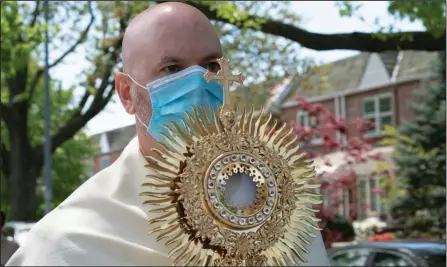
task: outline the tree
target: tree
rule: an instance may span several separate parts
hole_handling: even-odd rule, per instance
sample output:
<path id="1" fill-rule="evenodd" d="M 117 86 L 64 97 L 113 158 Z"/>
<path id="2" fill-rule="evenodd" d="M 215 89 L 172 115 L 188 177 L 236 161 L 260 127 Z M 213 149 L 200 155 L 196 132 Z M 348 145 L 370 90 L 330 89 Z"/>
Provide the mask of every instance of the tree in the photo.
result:
<path id="1" fill-rule="evenodd" d="M 11 220 L 26 221 L 34 221 L 36 216 L 36 185 L 41 173 L 43 162 L 42 154 L 44 142 L 41 134 L 33 135 L 38 128 L 35 124 L 42 126 L 42 117 L 33 117 L 38 103 L 42 99 L 41 82 L 43 67 L 41 61 L 44 26 L 41 1 L 36 2 L 34 7 L 25 2 L 8 2 L 1 4 L 2 18 L 1 22 L 2 42 L 1 58 L 2 62 L 1 78 L 2 88 L 1 102 L 2 138 L 1 142 L 2 173 L 7 180 L 10 192 Z M 114 93 L 112 72 L 118 61 L 122 35 L 129 19 L 129 12 L 124 12 L 119 16 L 118 33 L 112 37 L 106 35 L 103 42 L 98 42 L 96 53 L 93 55 L 94 67 L 84 78 L 85 91 L 80 100 L 76 101 L 73 96 L 74 88 L 66 88 L 56 90 L 64 100 L 65 106 L 58 107 L 53 101 L 52 136 L 52 153 L 58 152 L 58 148 L 67 149 L 75 144 L 67 144 L 68 147 L 61 148 L 63 144 L 75 136 L 77 132 L 107 104 Z M 86 41 L 95 19 L 91 3 L 50 2 L 51 19 L 49 29 L 51 33 L 52 49 L 61 50 L 56 46 L 70 44 L 59 55 L 50 62 L 50 68 L 57 66 L 82 43 Z M 81 18 L 88 18 L 86 25 L 81 31 L 77 30 L 82 25 Z M 61 31 L 61 25 L 66 26 L 65 32 Z M 83 139 L 80 134 L 77 139 Z"/>
<path id="2" fill-rule="evenodd" d="M 56 207 L 64 200 L 78 187 L 88 178 L 89 170 L 93 167 L 91 161 L 99 148 L 93 142 L 81 129 L 72 137 L 55 150 L 52 156 L 53 160 L 52 177 L 53 194 L 52 199 L 52 208 Z M 53 85 L 50 92 L 52 112 L 51 114 L 52 128 L 56 130 L 62 127 L 64 123 L 70 115 L 70 103 L 73 97 L 71 90 L 63 90 L 57 81 L 53 80 Z M 43 121 L 39 118 L 43 118 L 43 83 L 38 86 L 33 106 L 30 110 L 30 122 L 29 129 L 31 137 L 31 143 L 38 143 L 43 137 Z M 41 218 L 44 214 L 44 195 L 42 190 L 44 185 L 43 177 L 41 174 L 37 181 L 38 192 L 37 199 L 37 218 Z"/>
<path id="3" fill-rule="evenodd" d="M 432 79 L 423 85 L 427 89 L 416 92 L 411 105 L 417 119 L 405 123 L 399 128 L 398 135 L 402 137 L 397 139 L 394 160 L 397 166 L 396 174 L 400 183 L 404 186 L 406 194 L 397 198 L 392 204 L 392 214 L 398 221 L 404 220 L 407 236 L 417 235 L 422 232 L 431 232 L 439 237 L 445 234 L 445 216 L 446 208 L 445 204 L 446 170 L 446 87 L 445 50 L 439 55 L 440 63 L 438 69 L 438 79 Z M 428 220 L 418 220 L 420 214 Z"/>
<path id="4" fill-rule="evenodd" d="M 69 140 L 56 150 L 52 156 L 53 161 L 52 182 L 53 189 L 52 202 L 52 208 L 56 207 L 63 201 L 78 187 L 88 178 L 88 174 L 87 170 L 93 166 L 86 160 L 92 158 L 96 149 L 90 138 L 80 131 L 70 140 Z M 44 184 L 42 175 L 37 179 L 36 198 L 36 206 L 37 208 L 36 215 L 37 221 L 45 215 L 44 189 Z M 1 192 L 2 210 L 6 213 L 9 219 L 11 211 L 11 195 L 7 178 L 2 174 L 1 181 Z M 33 130 L 36 138 L 42 138 L 42 132 L 37 130 Z M 41 118 L 36 114 L 31 114 L 30 118 Z"/>
<path id="5" fill-rule="evenodd" d="M 287 10 L 287 3 L 269 3 L 270 7 L 263 3 L 231 2 L 210 2 L 186 1 L 202 11 L 208 18 L 247 29 L 259 31 L 265 34 L 280 36 L 297 43 L 304 47 L 318 51 L 339 49 L 354 50 L 369 52 L 380 52 L 392 50 L 416 50 L 439 51 L 445 49 L 445 22 L 445 1 L 390 1 L 389 13 L 399 19 L 408 18 L 412 20 L 421 20 L 428 31 L 404 32 L 395 32 L 391 26 L 386 29 L 381 27 L 378 32 L 372 33 L 355 32 L 349 33 L 323 34 L 310 32 L 300 27 L 298 17 Z M 342 16 L 351 16 L 362 7 L 354 2 L 344 1 L 340 8 Z M 268 16 L 266 10 L 271 14 L 276 14 L 276 17 Z"/>
<path id="6" fill-rule="evenodd" d="M 53 160 L 52 179 L 53 177 L 53 191 L 52 206 L 54 207 L 58 205 L 82 183 L 87 177 L 87 169 L 91 167 L 87 160 L 91 158 L 97 149 L 89 137 L 87 137 L 83 131 L 79 131 L 69 140 L 55 150 L 52 156 Z M 43 80 L 39 80 L 36 85 L 35 94 L 29 108 L 28 134 L 31 145 L 39 144 L 43 142 L 44 138 L 43 134 L 44 130 L 43 112 L 44 94 Z M 69 107 L 73 97 L 72 90 L 63 90 L 60 82 L 56 81 L 52 81 L 50 88 L 51 105 L 52 109 L 51 117 L 52 123 L 52 131 L 59 129 L 70 115 L 71 111 Z M 12 211 L 11 203 L 12 199 L 10 178 L 2 173 L 1 178 L 1 191 L 2 209 L 9 215 Z M 44 215 L 44 185 L 41 173 L 39 173 L 36 182 L 37 206 L 37 217 L 40 218 Z M 2 119 L 1 124 L 1 136 L 3 144 L 6 149 L 10 151 L 11 147 L 9 142 L 11 133 Z M 39 68 L 32 60 L 29 66 L 33 73 Z"/>
<path id="7" fill-rule="evenodd" d="M 408 19 L 412 22 L 420 20 L 427 30 L 427 31 L 438 37 L 444 35 L 446 26 L 445 17 L 445 1 L 433 0 L 424 2 L 418 1 L 390 1 L 389 3 L 388 10 L 389 14 L 394 16 L 397 20 Z M 363 4 L 352 1 L 341 1 L 336 3 L 340 10 L 340 16 L 356 16 L 362 21 L 365 19 L 355 13 L 363 8 Z M 383 31 L 387 28 L 390 33 L 394 30 L 394 25 L 381 25 L 378 30 Z"/>

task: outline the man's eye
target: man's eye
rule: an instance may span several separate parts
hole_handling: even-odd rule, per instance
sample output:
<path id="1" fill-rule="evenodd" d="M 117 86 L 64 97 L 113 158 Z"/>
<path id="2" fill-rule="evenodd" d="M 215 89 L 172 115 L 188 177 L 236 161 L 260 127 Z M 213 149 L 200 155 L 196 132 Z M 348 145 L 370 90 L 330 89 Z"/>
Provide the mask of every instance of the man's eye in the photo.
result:
<path id="1" fill-rule="evenodd" d="M 217 73 L 220 69 L 220 65 L 216 62 L 210 62 L 209 64 L 208 62 L 207 69 L 211 72 Z"/>
<path id="2" fill-rule="evenodd" d="M 171 65 L 166 67 L 162 70 L 170 74 L 178 72 L 180 70 L 179 66 L 175 65 Z"/>

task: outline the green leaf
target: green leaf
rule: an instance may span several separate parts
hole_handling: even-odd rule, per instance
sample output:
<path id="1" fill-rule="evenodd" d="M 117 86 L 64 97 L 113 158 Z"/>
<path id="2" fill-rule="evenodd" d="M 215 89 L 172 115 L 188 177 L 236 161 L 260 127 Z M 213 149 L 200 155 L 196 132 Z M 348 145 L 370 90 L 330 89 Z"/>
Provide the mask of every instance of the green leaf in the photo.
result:
<path id="1" fill-rule="evenodd" d="M 407 19 L 412 22 L 419 21 L 423 24 L 427 31 L 431 32 L 436 37 L 444 35 L 446 30 L 445 1 L 432 0 L 434 1 L 388 1 L 389 4 L 388 9 L 389 15 L 393 16 L 396 21 L 401 21 Z M 363 17 L 357 14 L 358 12 L 363 6 L 362 4 L 352 1 L 340 1 L 336 3 L 341 17 L 357 17 L 360 21 L 365 21 Z M 378 27 L 376 32 L 383 32 L 390 33 L 395 32 L 395 24 L 394 22 L 388 25 L 380 25 L 380 18 L 376 17 L 373 24 Z M 384 35 L 376 35 L 380 40 L 384 40 Z"/>
<path id="2" fill-rule="evenodd" d="M 349 1 L 338 1 L 340 2 L 336 2 L 336 5 L 339 9 L 339 13 L 341 17 L 350 17 L 354 16 L 356 12 L 358 12 L 363 5 L 361 3 L 357 3 Z"/>
<path id="3" fill-rule="evenodd" d="M 9 104 L 9 92 L 5 89 L 1 91 L 1 103 L 7 105 Z"/>

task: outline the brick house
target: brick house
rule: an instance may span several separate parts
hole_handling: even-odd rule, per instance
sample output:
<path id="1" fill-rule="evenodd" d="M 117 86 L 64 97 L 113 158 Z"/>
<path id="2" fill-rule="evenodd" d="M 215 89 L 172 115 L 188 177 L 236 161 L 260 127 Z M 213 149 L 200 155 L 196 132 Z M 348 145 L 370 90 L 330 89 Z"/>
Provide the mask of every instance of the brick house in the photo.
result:
<path id="1" fill-rule="evenodd" d="M 370 129 L 370 134 L 377 142 L 381 137 L 381 133 L 385 125 L 398 126 L 404 122 L 413 119 L 415 115 L 411 110 L 408 104 L 415 90 L 423 90 L 422 81 L 434 76 L 434 68 L 438 54 L 429 52 L 402 51 L 404 52 L 364 53 L 329 64 L 326 74 L 327 80 L 327 89 L 312 88 L 304 90 L 299 88 L 293 88 L 294 95 L 304 96 L 310 103 L 319 103 L 337 116 L 350 120 L 360 117 L 375 122 L 375 127 Z M 369 213 L 380 213 L 384 212 L 379 195 L 370 193 L 372 188 L 378 188 L 380 181 L 373 174 L 376 169 L 376 162 L 371 161 L 354 167 L 359 175 L 358 184 L 358 195 L 360 199 L 358 210 L 360 217 L 365 217 Z M 281 117 L 287 121 L 296 120 L 305 126 L 310 126 L 314 120 L 298 109 L 297 102 L 285 100 L 281 107 Z M 328 156 L 335 165 L 329 172 L 334 172 L 343 167 L 342 153 L 336 152 Z M 345 198 L 344 204 L 339 206 L 339 213 L 349 215 L 349 192 L 340 192 Z M 374 151 L 385 153 L 385 159 L 391 163 L 391 157 L 392 147 L 380 147 L 376 143 Z M 302 148 L 315 152 L 321 152 L 321 145 L 322 140 L 317 138 L 308 146 Z M 324 195 L 324 205 L 329 205 L 331 197 Z M 349 129 L 348 135 L 354 134 L 354 129 Z M 360 206 L 368 206 L 366 210 Z M 347 140 L 339 140 L 343 143 Z"/>
<path id="2" fill-rule="evenodd" d="M 375 122 L 377 126 L 371 129 L 370 134 L 376 139 L 380 139 L 384 125 L 398 126 L 402 123 L 415 117 L 408 104 L 415 90 L 424 90 L 420 82 L 433 76 L 435 63 L 438 53 L 428 52 L 402 51 L 404 52 L 364 53 L 328 64 L 326 68 L 327 87 L 323 90 L 317 87 L 304 89 L 299 87 L 299 79 L 295 76 L 287 77 L 288 81 L 275 87 L 274 94 L 271 99 L 279 105 L 282 119 L 287 121 L 296 120 L 309 127 L 313 120 L 306 114 L 298 110 L 296 102 L 289 100 L 291 95 L 300 95 L 306 97 L 309 102 L 321 104 L 336 115 L 351 120 L 357 117 L 362 117 Z M 125 127 L 94 135 L 93 140 L 101 147 L 101 152 L 95 156 L 94 163 L 91 172 L 93 174 L 112 164 L 120 154 L 127 144 L 136 135 L 135 124 Z M 379 181 L 372 174 L 375 170 L 375 162 L 369 162 L 355 167 L 360 177 L 358 181 L 358 189 L 361 203 L 369 207 L 365 210 L 359 208 L 359 214 L 364 218 L 368 212 L 384 212 L 379 195 L 371 194 L 371 189 L 379 187 Z M 335 152 L 331 157 L 331 162 L 340 163 L 335 167 L 330 171 L 335 172 L 337 168 L 342 169 L 343 155 L 339 152 Z M 346 197 L 345 203 L 339 207 L 339 214 L 349 214 L 349 192 L 342 192 Z M 302 149 L 317 152 L 321 151 L 321 140 L 315 139 L 311 145 Z M 385 158 L 390 161 L 390 154 L 393 148 L 376 146 L 375 151 L 379 151 L 385 154 Z M 324 196 L 324 205 L 330 205 L 330 196 Z M 347 134 L 353 134 L 352 130 Z"/>
<path id="3" fill-rule="evenodd" d="M 90 171 L 90 176 L 109 166 L 116 160 L 127 145 L 136 135 L 136 128 L 135 124 L 133 124 L 128 126 L 96 134 L 92 136 L 93 142 L 99 146 L 100 150 L 90 162 L 92 167 Z"/>

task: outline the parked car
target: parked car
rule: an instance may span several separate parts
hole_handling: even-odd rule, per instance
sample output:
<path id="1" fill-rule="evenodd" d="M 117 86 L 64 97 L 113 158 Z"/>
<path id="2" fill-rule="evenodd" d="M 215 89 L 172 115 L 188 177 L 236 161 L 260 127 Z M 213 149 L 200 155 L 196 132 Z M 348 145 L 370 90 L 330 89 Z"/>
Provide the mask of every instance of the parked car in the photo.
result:
<path id="1" fill-rule="evenodd" d="M 332 248 L 328 250 L 328 255 L 332 266 L 427 266 L 431 267 L 446 266 L 446 246 L 445 242 L 426 241 L 391 241 L 389 242 L 370 242 L 336 248 Z"/>

